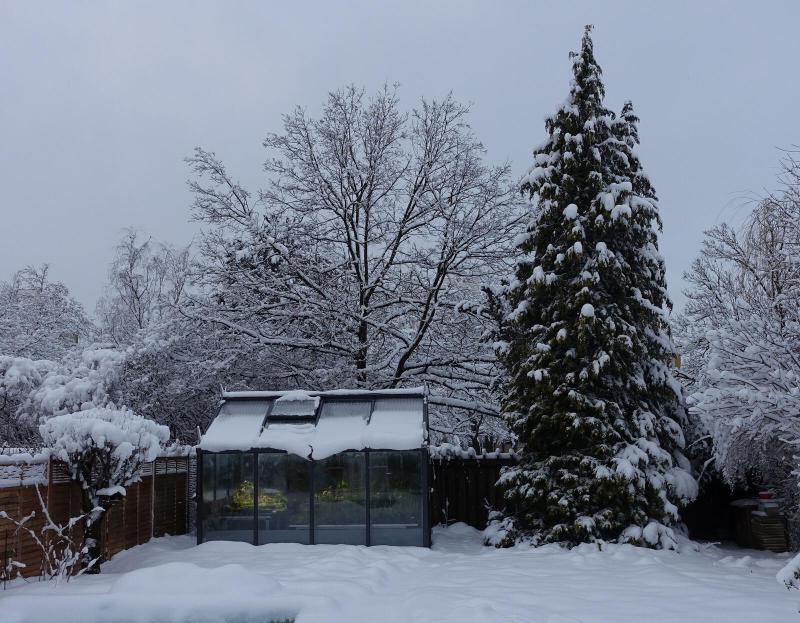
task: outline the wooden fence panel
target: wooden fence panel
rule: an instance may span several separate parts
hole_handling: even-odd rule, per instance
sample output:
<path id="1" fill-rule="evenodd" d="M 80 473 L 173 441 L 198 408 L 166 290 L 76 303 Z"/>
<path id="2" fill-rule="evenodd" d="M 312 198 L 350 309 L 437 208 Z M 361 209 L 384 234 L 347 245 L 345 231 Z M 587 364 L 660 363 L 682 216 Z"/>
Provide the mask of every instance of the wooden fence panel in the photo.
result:
<path id="1" fill-rule="evenodd" d="M 503 507 L 502 493 L 495 486 L 503 466 L 514 464 L 513 458 L 477 458 L 475 459 L 435 459 L 431 461 L 431 482 L 430 505 L 431 521 L 433 525 L 463 522 L 479 529 L 485 528 L 490 509 Z"/>
<path id="2" fill-rule="evenodd" d="M 126 501 L 124 497 L 123 499 L 115 501 L 103 516 L 103 556 L 107 559 L 109 559 L 119 552 L 125 549 L 124 536 L 124 509 Z"/>
<path id="3" fill-rule="evenodd" d="M 138 544 L 142 544 L 148 541 L 153 534 L 153 518 L 152 514 L 153 508 L 153 501 L 152 497 L 153 489 L 153 476 L 144 476 L 138 485 L 139 489 L 139 496 L 137 508 L 138 526 Z"/>
<path id="4" fill-rule="evenodd" d="M 2 577 L 10 559 L 17 560 L 17 551 L 19 547 L 19 541 L 18 537 L 15 533 L 15 525 L 8 521 L 0 520 L 0 566 L 0 575 Z M 19 503 L 21 487 L 5 487 L 0 489 L 0 510 L 4 510 L 11 516 L 16 518 L 21 516 L 19 512 Z"/>
<path id="5" fill-rule="evenodd" d="M 123 540 L 124 545 L 123 549 L 127 549 L 139 544 L 139 504 L 140 482 L 128 487 L 124 502 L 124 508 L 123 525 L 124 529 Z"/>
<path id="6" fill-rule="evenodd" d="M 156 476 L 153 515 L 153 536 L 158 537 L 170 534 L 174 534 L 175 514 L 175 497 L 176 493 L 175 478 L 174 474 L 165 474 Z"/>
<path id="7" fill-rule="evenodd" d="M 184 534 L 189 530 L 189 460 L 185 458 L 160 460 L 156 466 L 148 465 L 140 482 L 127 487 L 126 495 L 114 503 L 103 517 L 103 554 L 107 560 L 123 550 L 146 542 L 153 536 Z M 81 513 L 82 503 L 80 486 L 69 479 L 69 472 L 53 461 L 48 469 L 49 485 L 38 485 L 53 522 L 63 525 Z M 3 566 L 10 559 L 26 564 L 21 574 L 30 577 L 40 575 L 42 566 L 42 551 L 30 534 L 17 531 L 12 522 L 0 518 L 0 562 Z M 0 486 L 0 511 L 5 511 L 12 517 L 18 520 L 35 511 L 35 516 L 27 525 L 41 535 L 44 524 L 44 516 L 35 485 Z"/>
<path id="8" fill-rule="evenodd" d="M 188 495 L 188 473 L 178 473 L 174 475 L 175 481 L 175 507 L 174 520 L 171 534 L 181 534 L 186 532 L 188 525 L 188 508 L 189 504 Z"/>
<path id="9" fill-rule="evenodd" d="M 51 485 L 49 489 L 48 504 L 48 510 L 50 515 L 54 522 L 62 524 L 67 522 L 72 515 L 71 500 L 72 498 L 71 489 L 76 486 L 70 483 L 61 483 Z"/>
<path id="10" fill-rule="evenodd" d="M 42 532 L 45 522 L 36 488 L 32 486 L 25 486 L 20 488 L 19 503 L 19 519 L 35 512 L 35 516 L 25 525 L 38 534 L 41 540 L 44 536 Z M 42 568 L 42 550 L 33 537 L 26 531 L 20 531 L 16 560 L 25 564 L 25 574 L 33 576 L 40 575 Z M 40 487 L 41 491 L 43 488 L 46 492 L 46 487 Z"/>

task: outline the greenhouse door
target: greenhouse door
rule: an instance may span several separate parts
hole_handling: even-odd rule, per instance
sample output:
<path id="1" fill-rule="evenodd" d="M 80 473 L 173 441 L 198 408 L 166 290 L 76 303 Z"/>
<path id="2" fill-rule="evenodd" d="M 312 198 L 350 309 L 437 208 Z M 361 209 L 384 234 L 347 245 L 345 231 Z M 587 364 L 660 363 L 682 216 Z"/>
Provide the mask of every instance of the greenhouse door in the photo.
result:
<path id="1" fill-rule="evenodd" d="M 309 461 L 295 455 L 283 453 L 258 453 L 258 505 L 257 524 L 258 544 L 275 543 L 297 543 L 308 544 L 310 540 L 310 475 L 311 465 Z"/>
<path id="2" fill-rule="evenodd" d="M 314 542 L 318 544 L 350 544 L 363 545 L 367 544 L 366 523 L 366 497 L 365 454 L 361 452 L 345 452 L 314 462 Z"/>

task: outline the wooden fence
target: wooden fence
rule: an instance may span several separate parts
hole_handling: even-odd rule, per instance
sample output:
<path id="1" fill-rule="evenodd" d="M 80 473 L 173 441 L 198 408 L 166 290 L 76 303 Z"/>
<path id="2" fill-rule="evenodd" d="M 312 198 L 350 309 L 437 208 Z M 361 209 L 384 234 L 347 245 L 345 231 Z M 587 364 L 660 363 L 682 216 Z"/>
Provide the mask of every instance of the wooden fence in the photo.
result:
<path id="1" fill-rule="evenodd" d="M 184 534 L 191 530 L 193 522 L 194 459 L 186 457 L 158 458 L 144 467 L 140 482 L 126 487 L 126 495 L 114 504 L 103 518 L 103 554 L 106 560 L 121 551 L 146 542 L 154 536 Z M 66 465 L 55 460 L 41 464 L 23 465 L 19 467 L 19 482 L 6 478 L 0 478 L 0 510 L 18 520 L 35 511 L 35 517 L 26 525 L 39 534 L 45 524 L 37 487 L 53 521 L 63 525 L 71 518 L 81 514 L 81 492 L 78 484 L 70 479 L 70 474 Z M 0 574 L 10 559 L 26 565 L 21 571 L 25 577 L 39 576 L 42 570 L 42 551 L 31 536 L 24 531 L 18 531 L 12 522 L 0 518 Z"/>
<path id="2" fill-rule="evenodd" d="M 193 458 L 159 458 L 143 470 L 141 481 L 127 488 L 126 496 L 113 505 L 103 519 L 103 553 L 106 559 L 125 549 L 147 542 L 150 538 L 172 534 L 185 534 L 194 527 L 195 462 Z M 502 507 L 503 501 L 496 484 L 502 467 L 514 463 L 514 459 L 506 456 L 479 458 L 432 458 L 431 465 L 430 513 L 432 525 L 463 522 L 482 530 L 486 525 L 489 509 Z M 81 496 L 79 486 L 71 480 L 65 465 L 57 462 L 49 462 L 43 465 L 20 466 L 18 480 L 4 478 L 0 469 L 0 511 L 5 511 L 12 517 L 20 519 L 35 511 L 36 515 L 28 525 L 37 532 L 41 531 L 44 521 L 37 493 L 37 486 L 54 522 L 63 524 L 81 512 Z M 0 573 L 10 559 L 26 564 L 21 574 L 32 578 L 41 574 L 42 551 L 27 533 L 17 531 L 13 523 L 0 518 Z"/>
<path id="3" fill-rule="evenodd" d="M 431 486 L 430 509 L 432 525 L 462 522 L 479 529 L 485 528 L 487 522 L 489 510 L 493 508 L 501 508 L 504 504 L 501 493 L 496 484 L 503 466 L 514 464 L 515 460 L 508 456 L 501 458 L 497 457 L 477 458 L 432 458 L 431 463 Z"/>

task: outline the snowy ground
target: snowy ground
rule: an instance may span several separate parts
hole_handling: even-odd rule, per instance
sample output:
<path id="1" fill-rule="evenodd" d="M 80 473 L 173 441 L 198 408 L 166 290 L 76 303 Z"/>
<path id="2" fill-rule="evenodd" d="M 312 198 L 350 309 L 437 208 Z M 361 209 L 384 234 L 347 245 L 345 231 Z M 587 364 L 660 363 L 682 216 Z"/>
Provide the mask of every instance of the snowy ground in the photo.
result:
<path id="1" fill-rule="evenodd" d="M 15 586 L 0 594 L 0 619 L 3 623 L 22 622 L 213 622 L 265 622 L 296 617 L 297 623 L 329 621 L 383 623 L 408 622 L 508 623 L 659 622 L 798 623 L 800 593 L 791 593 L 776 583 L 775 574 L 789 556 L 714 547 L 680 553 L 655 552 L 630 546 L 582 547 L 567 552 L 556 547 L 497 550 L 481 547 L 479 533 L 463 524 L 435 531 L 433 548 L 275 545 L 256 547 L 243 543 L 215 542 L 196 547 L 191 537 L 166 537 L 120 554 L 105 566 L 101 576 L 86 576 L 60 586 L 39 582 Z"/>

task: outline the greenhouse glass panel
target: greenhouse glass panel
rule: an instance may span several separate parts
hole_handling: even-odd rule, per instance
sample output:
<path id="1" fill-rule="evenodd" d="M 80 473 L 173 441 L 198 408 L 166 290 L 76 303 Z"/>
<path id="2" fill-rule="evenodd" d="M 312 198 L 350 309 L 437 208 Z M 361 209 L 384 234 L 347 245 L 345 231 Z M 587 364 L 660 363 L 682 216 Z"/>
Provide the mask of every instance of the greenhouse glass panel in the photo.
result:
<path id="1" fill-rule="evenodd" d="M 315 543 L 336 544 L 366 544 L 366 500 L 365 477 L 365 455 L 360 452 L 345 452 L 314 462 L 314 513 Z"/>
<path id="2" fill-rule="evenodd" d="M 310 537 L 310 462 L 298 456 L 284 453 L 260 453 L 258 457 L 258 480 L 259 486 L 258 509 L 258 544 L 285 542 L 308 544 Z"/>
<path id="3" fill-rule="evenodd" d="M 230 454 L 202 455 L 203 465 L 203 500 L 204 504 L 203 523 L 204 540 L 231 540 L 252 542 L 254 525 L 253 490 L 254 456 L 250 454 Z"/>
<path id="4" fill-rule="evenodd" d="M 384 452 L 372 451 L 369 456 L 370 492 L 370 536 L 372 545 L 423 545 L 423 510 L 421 461 L 422 457 L 420 451 L 394 451 Z"/>

